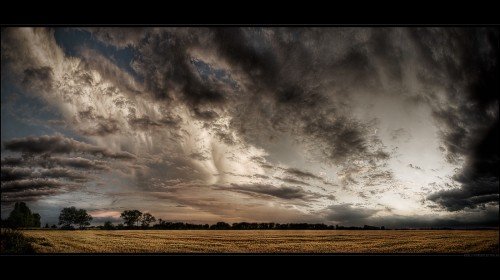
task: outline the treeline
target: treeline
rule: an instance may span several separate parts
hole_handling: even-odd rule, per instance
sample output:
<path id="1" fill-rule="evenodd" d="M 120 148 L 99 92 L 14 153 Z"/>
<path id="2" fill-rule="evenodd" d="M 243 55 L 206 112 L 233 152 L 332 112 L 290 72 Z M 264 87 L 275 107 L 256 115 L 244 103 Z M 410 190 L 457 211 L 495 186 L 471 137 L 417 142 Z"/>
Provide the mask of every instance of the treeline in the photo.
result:
<path id="1" fill-rule="evenodd" d="M 362 227 L 349 227 L 328 225 L 321 223 L 312 224 L 306 223 L 253 223 L 243 222 L 230 224 L 225 222 L 219 222 L 215 224 L 195 224 L 179 222 L 170 222 L 159 219 L 157 224 L 150 226 L 127 226 L 122 224 L 114 225 L 109 221 L 108 221 L 102 226 L 95 227 L 100 229 L 109 230 L 138 229 L 176 230 L 384 230 L 385 226 L 379 227 L 366 225 Z"/>
<path id="2" fill-rule="evenodd" d="M 123 222 L 115 225 L 110 221 L 106 221 L 102 226 L 89 226 L 93 218 L 88 214 L 86 210 L 73 207 L 62 208 L 59 217 L 59 228 L 68 230 L 77 228 L 82 229 L 90 228 L 108 230 L 143 229 L 176 230 L 385 230 L 384 226 L 380 227 L 365 225 L 362 227 L 349 227 L 328 225 L 321 223 L 309 224 L 311 223 L 258 223 L 240 222 L 231 224 L 224 222 L 218 222 L 214 224 L 195 224 L 179 222 L 171 222 L 156 218 L 149 213 L 143 213 L 138 210 L 126 210 L 122 212 L 120 216 Z M 40 215 L 31 211 L 23 201 L 15 204 L 14 208 L 7 219 L 2 221 L 2 227 L 7 228 L 40 228 Z M 49 226 L 47 223 L 44 228 L 58 228 L 56 225 Z"/>
<path id="3" fill-rule="evenodd" d="M 115 229 L 149 229 L 172 230 L 270 230 L 293 229 L 316 230 L 320 230 L 335 229 L 335 227 L 331 225 L 319 224 L 297 223 L 287 223 L 283 224 L 277 223 L 253 223 L 243 222 L 230 224 L 225 222 L 218 222 L 215 224 L 195 224 L 179 222 L 170 222 L 159 219 L 157 224 L 150 226 L 126 226 L 122 224 L 119 224 L 115 226 L 108 220 L 103 226 L 97 228 L 110 230 Z"/>
<path id="4" fill-rule="evenodd" d="M 168 222 L 158 218 L 158 223 L 154 224 L 157 221 L 155 217 L 148 213 L 143 213 L 138 210 L 126 210 L 121 213 L 120 217 L 124 220 L 125 225 L 121 224 L 115 226 L 108 220 L 103 226 L 98 228 L 109 230 L 118 229 L 154 229 L 177 230 L 288 230 L 330 230 L 339 229 L 376 230 L 385 229 L 385 227 L 378 227 L 365 225 L 364 227 L 347 227 L 328 225 L 321 223 L 312 224 L 306 223 L 286 223 L 282 224 L 273 222 L 269 223 L 254 223 L 242 222 L 230 224 L 225 222 L 218 222 L 212 225 L 206 224 L 195 224 L 179 222 Z"/>

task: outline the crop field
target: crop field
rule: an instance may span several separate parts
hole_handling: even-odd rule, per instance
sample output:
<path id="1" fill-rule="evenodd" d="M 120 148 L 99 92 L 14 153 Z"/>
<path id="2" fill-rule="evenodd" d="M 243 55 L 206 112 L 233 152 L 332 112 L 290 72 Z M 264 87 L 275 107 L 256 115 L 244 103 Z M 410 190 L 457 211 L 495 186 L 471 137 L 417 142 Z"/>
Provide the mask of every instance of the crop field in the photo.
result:
<path id="1" fill-rule="evenodd" d="M 380 231 L 320 230 L 210 230 L 128 230 L 116 231 L 94 230 L 74 231 L 52 230 L 27 230 L 22 232 L 28 238 L 38 253 L 442 253 L 488 253 L 499 254 L 499 231 L 493 230 L 384 230 Z"/>

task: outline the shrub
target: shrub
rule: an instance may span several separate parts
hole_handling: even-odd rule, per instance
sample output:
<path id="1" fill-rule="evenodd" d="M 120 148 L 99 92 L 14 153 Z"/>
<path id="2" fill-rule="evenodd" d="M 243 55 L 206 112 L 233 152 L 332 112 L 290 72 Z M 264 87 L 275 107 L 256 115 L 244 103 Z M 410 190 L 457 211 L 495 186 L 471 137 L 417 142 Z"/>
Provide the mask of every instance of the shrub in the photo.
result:
<path id="1" fill-rule="evenodd" d="M 3 254 L 31 254 L 35 253 L 34 249 L 28 239 L 25 237 L 18 231 L 10 229 L 2 229 L 1 234 L 1 239 L 0 252 Z"/>

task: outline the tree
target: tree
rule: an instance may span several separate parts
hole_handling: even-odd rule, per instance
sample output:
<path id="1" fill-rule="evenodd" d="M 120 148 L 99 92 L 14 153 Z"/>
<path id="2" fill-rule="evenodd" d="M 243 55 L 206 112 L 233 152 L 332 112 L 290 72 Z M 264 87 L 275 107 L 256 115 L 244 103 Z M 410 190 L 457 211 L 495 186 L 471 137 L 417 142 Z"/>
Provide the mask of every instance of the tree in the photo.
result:
<path id="1" fill-rule="evenodd" d="M 59 225 L 63 225 L 62 228 L 68 229 L 72 228 L 72 224 L 78 225 L 80 229 L 82 229 L 86 226 L 90 225 L 90 221 L 92 220 L 92 216 L 91 216 L 83 209 L 77 209 L 74 207 L 68 207 L 70 208 L 66 208 L 62 209 L 59 218 Z"/>
<path id="2" fill-rule="evenodd" d="M 41 225 L 40 220 L 41 216 L 37 213 L 32 213 L 28 206 L 23 202 L 18 202 L 14 204 L 14 208 L 7 219 L 7 224 L 11 227 L 15 228 L 22 227 L 40 227 Z"/>
<path id="3" fill-rule="evenodd" d="M 125 211 L 121 213 L 120 217 L 124 220 L 124 222 L 128 227 L 132 227 L 135 223 L 138 223 L 142 214 L 143 213 L 138 210 L 125 210 Z"/>
<path id="4" fill-rule="evenodd" d="M 31 226 L 34 227 L 40 228 L 41 226 L 41 216 L 37 213 L 33 213 L 32 216 L 32 222 Z"/>
<path id="5" fill-rule="evenodd" d="M 75 207 L 72 207 L 68 208 L 63 208 L 60 213 L 59 218 L 59 225 L 62 225 L 62 228 L 71 228 L 74 223 L 76 215 L 77 210 Z"/>
<path id="6" fill-rule="evenodd" d="M 83 209 L 79 209 L 77 213 L 75 222 L 79 225 L 80 229 L 82 229 L 86 226 L 89 226 L 91 221 L 93 220 L 92 216 L 87 213 L 86 210 Z"/>
<path id="7" fill-rule="evenodd" d="M 103 229 L 107 230 L 111 230 L 115 229 L 115 228 L 111 221 L 106 221 L 104 224 Z"/>
<path id="8" fill-rule="evenodd" d="M 156 218 L 149 213 L 144 213 L 140 218 L 141 223 L 142 227 L 149 227 L 150 224 L 155 222 L 156 220 Z"/>
<path id="9" fill-rule="evenodd" d="M 57 227 L 54 223 L 51 227 L 53 229 L 57 229 Z"/>
<path id="10" fill-rule="evenodd" d="M 43 227 L 47 229 L 49 228 L 49 224 L 47 222 L 45 226 Z"/>

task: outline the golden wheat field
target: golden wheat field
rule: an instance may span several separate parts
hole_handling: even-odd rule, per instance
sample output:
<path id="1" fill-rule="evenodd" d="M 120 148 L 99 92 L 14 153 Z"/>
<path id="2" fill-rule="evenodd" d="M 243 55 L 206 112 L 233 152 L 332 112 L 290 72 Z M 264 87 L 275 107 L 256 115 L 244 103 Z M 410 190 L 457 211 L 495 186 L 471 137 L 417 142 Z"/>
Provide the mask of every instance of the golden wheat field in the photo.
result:
<path id="1" fill-rule="evenodd" d="M 315 230 L 251 230 L 246 231 L 216 230 L 140 230 L 114 231 L 96 230 L 74 231 L 52 230 L 27 230 L 22 233 L 30 239 L 37 252 L 42 253 L 488 253 L 499 254 L 499 231 L 493 230 L 470 230 L 466 231 L 456 230 L 407 230 L 365 231 L 333 230 L 329 231 Z"/>

